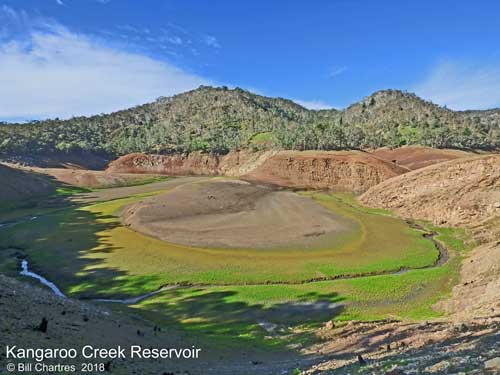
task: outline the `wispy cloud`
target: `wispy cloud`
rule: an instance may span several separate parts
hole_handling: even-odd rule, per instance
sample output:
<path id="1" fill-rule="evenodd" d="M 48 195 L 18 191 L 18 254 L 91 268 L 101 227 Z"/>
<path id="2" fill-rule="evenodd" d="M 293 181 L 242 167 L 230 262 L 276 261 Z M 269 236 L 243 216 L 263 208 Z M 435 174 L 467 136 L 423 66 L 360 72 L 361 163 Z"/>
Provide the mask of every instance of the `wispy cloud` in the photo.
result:
<path id="1" fill-rule="evenodd" d="M 204 40 L 205 44 L 209 47 L 217 48 L 221 48 L 221 47 L 218 41 L 215 37 L 210 35 L 206 35 L 204 38 Z"/>
<path id="2" fill-rule="evenodd" d="M 293 101 L 302 106 L 308 109 L 314 110 L 327 109 L 331 109 L 335 108 L 334 106 L 325 102 L 318 100 L 307 101 L 303 100 L 296 100 L 294 99 Z"/>
<path id="3" fill-rule="evenodd" d="M 426 79 L 413 88 L 416 94 L 441 105 L 445 105 L 450 108 L 459 110 L 470 109 L 483 109 L 496 107 L 500 107 L 500 64 L 494 65 L 478 64 L 480 65 L 466 64 L 450 60 L 446 60 L 438 63 L 432 70 Z"/>
<path id="4" fill-rule="evenodd" d="M 63 6 L 64 6 L 64 2 L 61 0 L 56 0 L 57 4 Z"/>
<path id="5" fill-rule="evenodd" d="M 336 67 L 332 69 L 329 75 L 330 78 L 333 78 L 338 76 L 346 72 L 349 69 L 345 66 L 341 66 L 343 67 Z"/>
<path id="6" fill-rule="evenodd" d="M 75 33 L 59 24 L 38 20 L 23 38 L 12 38 L 0 42 L 0 119 L 20 117 L 26 118 L 66 117 L 114 111 L 153 100 L 157 97 L 171 95 L 191 89 L 203 84 L 212 84 L 209 80 L 187 72 L 167 62 L 155 59 L 111 45 L 92 36 Z M 7 17 L 12 20 L 22 20 L 20 13 L 13 10 L 0 8 L 0 16 Z"/>

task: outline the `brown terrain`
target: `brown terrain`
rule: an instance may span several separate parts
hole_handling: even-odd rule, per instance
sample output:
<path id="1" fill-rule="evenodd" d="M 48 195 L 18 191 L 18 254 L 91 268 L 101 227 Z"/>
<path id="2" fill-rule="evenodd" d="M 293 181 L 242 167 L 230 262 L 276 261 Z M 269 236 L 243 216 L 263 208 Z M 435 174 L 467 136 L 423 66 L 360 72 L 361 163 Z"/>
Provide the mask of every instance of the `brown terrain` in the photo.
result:
<path id="1" fill-rule="evenodd" d="M 357 151 L 324 152 L 312 151 L 298 152 L 288 151 L 283 151 L 266 159 L 264 163 L 247 174 L 242 178 L 253 181 L 269 183 L 285 187 L 304 189 L 326 189 L 334 191 L 345 191 L 359 193 L 365 191 L 369 188 L 376 185 L 385 180 L 405 172 L 406 170 L 392 163 L 374 157 L 368 153 Z"/>
<path id="2" fill-rule="evenodd" d="M 392 210 L 401 216 L 409 218 L 429 220 L 438 225 L 463 226 L 471 229 L 482 242 L 500 238 L 500 227 L 493 224 L 498 222 L 500 214 L 500 155 L 485 155 L 455 160 L 410 172 L 379 184 L 361 195 L 360 200 L 363 204 L 373 207 L 382 207 Z M 493 232 L 483 231 L 484 228 L 491 228 Z"/>
<path id="3" fill-rule="evenodd" d="M 110 164 L 107 172 L 134 173 L 157 173 L 171 175 L 220 175 L 235 176 L 256 182 L 294 188 L 328 189 L 342 191 L 362 192 L 382 181 L 407 171 L 407 169 L 373 156 L 368 153 L 359 151 L 349 151 L 329 152 L 309 151 L 299 152 L 295 151 L 265 152 L 259 152 L 239 151 L 230 153 L 224 156 L 210 154 L 192 153 L 188 155 L 159 155 L 131 154 L 121 157 Z"/>
<path id="4" fill-rule="evenodd" d="M 286 191 L 277 191 L 268 187 L 235 180 L 220 180 L 203 183 L 181 185 L 168 193 L 152 197 L 131 205 L 124 210 L 122 218 L 125 224 L 138 231 L 161 239 L 168 242 L 198 247 L 264 249 L 282 247 L 317 248 L 331 243 L 340 233 L 352 231 L 357 224 L 333 213 L 311 199 Z"/>
<path id="5" fill-rule="evenodd" d="M 28 199 L 39 196 L 50 194 L 55 192 L 55 186 L 42 174 L 31 173 L 26 171 L 10 167 L 6 165 L 0 164 L 0 204 L 4 204 L 10 201 L 15 201 Z"/>
<path id="6" fill-rule="evenodd" d="M 466 228 L 473 236 L 475 241 L 481 245 L 472 251 L 464 262 L 461 271 L 461 281 L 454 289 L 450 300 L 442 301 L 439 305 L 457 319 L 464 319 L 468 317 L 489 316 L 500 314 L 500 155 L 484 155 L 450 161 L 407 173 L 372 188 L 362 195 L 359 201 L 369 206 L 387 208 L 404 217 L 427 220 L 440 225 Z"/>
<path id="7" fill-rule="evenodd" d="M 45 364 L 77 364 L 90 362 L 105 363 L 109 368 L 104 371 L 93 371 L 88 373 L 108 373 L 122 375 L 166 374 L 185 375 L 221 375 L 248 374 L 249 369 L 257 369 L 263 373 L 291 372 L 297 362 L 289 360 L 291 353 L 282 353 L 280 357 L 262 350 L 248 350 L 243 353 L 237 351 L 213 349 L 205 342 L 201 342 L 193 335 L 186 335 L 174 328 L 167 330 L 160 330 L 152 323 L 137 315 L 122 313 L 109 304 L 88 303 L 76 300 L 57 297 L 47 289 L 0 275 L 0 343 L 2 350 L 0 357 L 0 368 L 4 369 L 7 363 L 12 362 L 5 358 L 4 346 L 13 342 L 20 348 L 79 348 L 91 344 L 99 348 L 114 348 L 120 345 L 128 350 L 131 345 L 139 345 L 145 348 L 202 348 L 198 360 L 184 359 L 155 360 L 149 359 L 137 359 L 89 360 L 80 356 L 75 360 L 69 359 L 45 360 Z M 48 322 L 45 332 L 39 328 L 44 317 Z M 63 373 L 58 371 L 45 373 Z M 251 363 L 259 363 L 258 367 Z M 79 368 L 74 373 L 80 373 Z"/>
<path id="8" fill-rule="evenodd" d="M 393 162 L 399 166 L 413 170 L 422 168 L 431 165 L 455 159 L 473 156 L 474 152 L 448 149 L 434 149 L 429 147 L 413 146 L 407 146 L 399 148 L 389 148 L 385 147 L 372 151 L 371 154 L 379 158 Z"/>
<path id="9" fill-rule="evenodd" d="M 52 168 L 42 169 L 36 168 L 33 170 L 48 174 L 55 178 L 58 182 L 69 185 L 86 188 L 103 188 L 123 186 L 134 184 L 140 184 L 159 176 L 154 174 L 142 175 L 126 173 L 111 173 L 102 171 L 75 169 Z"/>
<path id="10" fill-rule="evenodd" d="M 275 374 L 291 368 L 302 368 L 304 374 L 444 374 L 499 374 L 500 368 L 500 154 L 474 155 L 460 151 L 407 147 L 394 150 L 376 150 L 371 154 L 363 152 L 233 152 L 225 156 L 199 154 L 166 156 L 137 154 L 127 155 L 111 163 L 106 176 L 124 173 L 152 173 L 172 175 L 228 175 L 259 182 L 289 187 L 329 189 L 364 193 L 358 198 L 364 205 L 389 209 L 402 217 L 433 222 L 437 225 L 464 227 L 480 245 L 464 256 L 459 282 L 453 289 L 452 295 L 437 305 L 449 315 L 429 322 L 353 322 L 337 327 L 331 321 L 317 332 L 325 341 L 308 348 L 291 364 L 261 353 L 256 357 L 264 363 L 258 368 L 252 366 L 252 353 L 243 358 L 208 359 L 203 373 L 225 374 L 250 373 Z M 83 343 L 92 338 L 101 337 L 103 345 L 111 345 L 110 332 L 117 336 L 113 342 L 136 343 L 152 346 L 172 346 L 184 340 L 174 331 L 167 334 L 155 332 L 150 324 L 95 305 L 55 298 L 47 291 L 0 276 L 0 338 L 22 337 L 24 342 L 45 347 L 53 340 L 63 343 Z M 270 196 L 272 190 L 261 187 L 256 190 L 256 201 L 240 201 L 235 194 L 230 203 L 220 206 L 217 196 L 235 183 L 227 181 L 201 185 L 203 205 L 194 201 L 189 187 L 173 179 L 157 183 L 155 188 L 173 189 L 171 193 L 145 200 L 138 206 L 129 206 L 124 220 L 150 225 L 147 217 L 141 217 L 142 205 L 153 205 L 173 228 L 191 215 L 200 215 L 199 224 L 206 227 L 219 214 L 233 215 L 236 220 L 241 209 L 251 206 L 271 215 L 285 208 L 288 216 L 294 203 L 283 196 L 278 200 L 283 206 L 277 211 L 259 204 Z M 2 200 L 49 192 L 54 187 L 38 174 L 28 173 L 0 165 L 0 196 Z M 118 362 L 111 364 L 114 373 L 123 374 L 163 373 L 154 363 Z M 139 192 L 138 187 L 122 187 L 108 197 L 105 190 L 85 194 L 91 199 L 109 199 Z M 67 175 L 60 171 L 51 173 L 68 184 L 77 183 L 85 171 Z M 166 371 L 186 370 L 193 374 L 197 373 L 187 362 L 173 365 Z M 43 316 L 49 319 L 49 330 L 44 334 L 35 329 Z M 176 199 L 187 204 L 169 213 L 162 209 L 162 204 L 177 204 Z M 192 235 L 173 230 L 180 243 Z M 217 233 L 227 222 L 209 229 Z M 360 368 L 358 354 L 368 365 Z M 321 213 L 311 206 L 312 218 Z M 17 192 L 19 184 L 27 189 Z M 141 191 L 148 191 L 149 186 L 143 186 Z M 243 227 L 249 222 L 240 221 Z"/>

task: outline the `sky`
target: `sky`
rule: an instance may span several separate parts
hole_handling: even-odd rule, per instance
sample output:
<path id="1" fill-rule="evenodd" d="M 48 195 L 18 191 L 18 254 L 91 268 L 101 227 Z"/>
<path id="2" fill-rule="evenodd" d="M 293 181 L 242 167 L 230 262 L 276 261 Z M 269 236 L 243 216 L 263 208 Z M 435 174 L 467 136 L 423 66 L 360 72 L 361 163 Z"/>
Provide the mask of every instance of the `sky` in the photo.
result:
<path id="1" fill-rule="evenodd" d="M 105 113 L 152 101 L 161 96 L 169 96 L 204 85 L 239 87 L 264 95 L 286 97 L 310 108 L 343 108 L 379 90 L 391 88 L 411 91 L 424 98 L 453 109 L 486 109 L 500 106 L 500 1 L 436 0 L 403 1 L 383 0 L 235 1 L 153 0 L 0 0 L 0 121 L 15 121 Z"/>

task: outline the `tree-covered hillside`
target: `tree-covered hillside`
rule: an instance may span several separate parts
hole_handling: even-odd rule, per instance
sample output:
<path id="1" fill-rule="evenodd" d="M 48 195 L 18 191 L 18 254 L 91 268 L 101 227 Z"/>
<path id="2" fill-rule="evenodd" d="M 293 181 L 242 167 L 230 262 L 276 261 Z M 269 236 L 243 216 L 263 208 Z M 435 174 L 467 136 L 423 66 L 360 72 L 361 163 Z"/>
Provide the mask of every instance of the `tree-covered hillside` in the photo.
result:
<path id="1" fill-rule="evenodd" d="M 311 111 L 287 99 L 265 97 L 240 89 L 201 87 L 195 90 L 167 98 L 160 98 L 155 102 L 109 114 L 60 120 L 35 121 L 28 124 L 0 124 L 0 154 L 6 156 L 46 154 L 57 152 L 87 151 L 105 153 L 116 156 L 134 152 L 164 153 L 177 152 L 188 152 L 197 150 L 225 153 L 233 149 L 249 148 L 322 149 L 361 148 L 415 144 L 437 147 L 478 148 L 500 147 L 500 110 L 458 112 L 452 111 L 422 100 L 415 95 L 393 90 L 380 91 L 342 111 L 332 110 Z"/>

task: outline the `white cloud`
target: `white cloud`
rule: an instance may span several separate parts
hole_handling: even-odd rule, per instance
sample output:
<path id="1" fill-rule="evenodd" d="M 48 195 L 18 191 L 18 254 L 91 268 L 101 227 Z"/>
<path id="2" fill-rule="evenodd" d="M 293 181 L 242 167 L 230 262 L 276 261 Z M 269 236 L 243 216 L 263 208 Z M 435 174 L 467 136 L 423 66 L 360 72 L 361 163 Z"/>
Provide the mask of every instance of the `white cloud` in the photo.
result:
<path id="1" fill-rule="evenodd" d="M 56 0 L 57 4 L 63 6 L 64 4 L 62 0 Z"/>
<path id="2" fill-rule="evenodd" d="M 293 101 L 302 106 L 308 109 L 314 110 L 327 109 L 331 109 L 336 108 L 330 104 L 326 103 L 322 101 L 316 100 L 311 101 L 297 100 L 294 99 Z"/>
<path id="3" fill-rule="evenodd" d="M 342 74 L 348 70 L 349 69 L 345 66 L 341 66 L 343 67 L 337 67 L 333 69 L 332 70 L 329 75 L 330 78 L 333 78 Z"/>
<path id="4" fill-rule="evenodd" d="M 12 40 L 0 43 L 0 119 L 20 117 L 24 118 L 69 117 L 75 115 L 86 115 L 117 110 L 150 101 L 160 96 L 167 96 L 192 89 L 202 84 L 211 84 L 207 79 L 188 73 L 171 64 L 114 47 L 88 36 L 74 33 L 59 25 L 46 25 L 45 30 L 33 29 L 26 40 Z"/>
<path id="5" fill-rule="evenodd" d="M 430 73 L 428 77 L 422 82 L 414 87 L 413 90 L 417 95 L 441 105 L 445 105 L 450 108 L 458 110 L 473 109 L 486 109 L 500 106 L 500 65 L 469 65 L 451 61 L 441 61 Z"/>
<path id="6" fill-rule="evenodd" d="M 204 38 L 204 41 L 207 46 L 215 48 L 219 48 L 221 47 L 218 41 L 215 37 L 210 35 L 206 35 Z"/>

